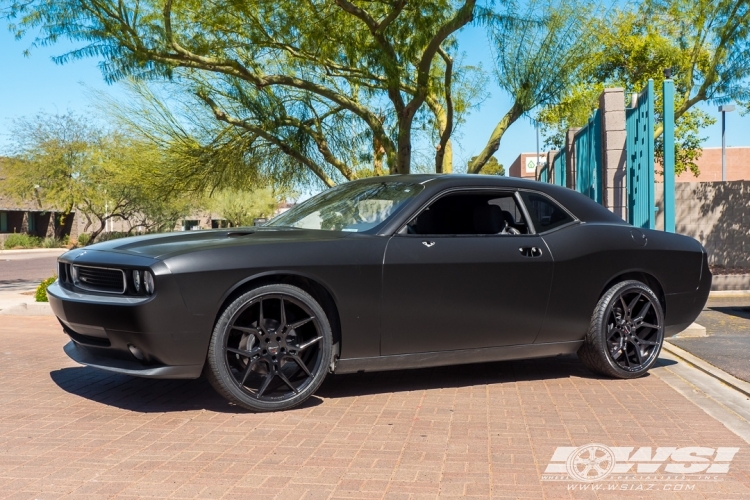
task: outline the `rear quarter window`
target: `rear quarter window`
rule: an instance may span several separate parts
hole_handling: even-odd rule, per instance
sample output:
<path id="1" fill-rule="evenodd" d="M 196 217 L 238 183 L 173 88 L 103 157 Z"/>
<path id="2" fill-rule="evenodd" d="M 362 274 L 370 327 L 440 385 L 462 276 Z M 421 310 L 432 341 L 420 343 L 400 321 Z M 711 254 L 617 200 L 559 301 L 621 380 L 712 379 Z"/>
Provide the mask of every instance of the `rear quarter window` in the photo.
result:
<path id="1" fill-rule="evenodd" d="M 534 193 L 526 192 L 521 192 L 521 196 L 528 211 L 537 233 L 543 233 L 575 221 L 572 216 L 558 204 L 546 196 Z"/>

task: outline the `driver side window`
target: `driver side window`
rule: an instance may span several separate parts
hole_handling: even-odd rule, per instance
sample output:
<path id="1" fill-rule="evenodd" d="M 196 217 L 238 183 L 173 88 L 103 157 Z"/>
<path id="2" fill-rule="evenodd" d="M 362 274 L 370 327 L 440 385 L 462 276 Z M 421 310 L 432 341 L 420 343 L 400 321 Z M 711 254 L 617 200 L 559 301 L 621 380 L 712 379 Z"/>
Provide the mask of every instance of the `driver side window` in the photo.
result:
<path id="1" fill-rule="evenodd" d="M 470 236 L 499 235 L 507 236 L 529 233 L 528 225 L 512 192 L 476 192 L 474 193 L 456 193 L 443 196 L 424 209 L 406 225 L 406 234 L 421 235 Z"/>

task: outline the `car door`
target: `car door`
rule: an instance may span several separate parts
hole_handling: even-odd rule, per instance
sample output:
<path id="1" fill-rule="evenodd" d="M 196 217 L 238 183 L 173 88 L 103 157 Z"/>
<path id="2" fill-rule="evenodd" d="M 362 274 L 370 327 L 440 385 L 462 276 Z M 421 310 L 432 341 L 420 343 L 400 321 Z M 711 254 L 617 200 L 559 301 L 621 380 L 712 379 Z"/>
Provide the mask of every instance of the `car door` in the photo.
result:
<path id="1" fill-rule="evenodd" d="M 430 352 L 527 344 L 533 343 L 544 319 L 552 276 L 552 260 L 546 245 L 529 224 L 517 194 L 505 191 L 471 190 L 448 193 L 429 204 L 401 231 L 390 239 L 384 256 L 381 349 L 381 355 Z M 485 205 L 502 205 L 502 213 L 509 221 L 518 234 L 494 233 L 497 216 L 490 221 L 477 217 L 478 212 L 487 211 Z M 433 214 L 424 222 L 423 215 L 429 211 Z"/>

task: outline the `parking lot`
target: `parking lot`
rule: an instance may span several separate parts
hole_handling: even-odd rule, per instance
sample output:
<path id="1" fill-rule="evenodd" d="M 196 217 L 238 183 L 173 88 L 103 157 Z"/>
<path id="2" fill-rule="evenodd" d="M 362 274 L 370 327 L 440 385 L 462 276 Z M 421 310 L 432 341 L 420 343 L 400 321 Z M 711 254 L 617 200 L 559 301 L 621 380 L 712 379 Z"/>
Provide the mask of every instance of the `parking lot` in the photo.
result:
<path id="1" fill-rule="evenodd" d="M 285 413 L 251 414 L 227 403 L 204 381 L 156 381 L 109 374 L 76 365 L 61 350 L 67 341 L 54 317 L 3 316 L 0 327 L 0 498 L 360 498 L 429 499 L 449 497 L 494 498 L 750 498 L 750 445 L 665 382 L 660 374 L 675 362 L 666 360 L 646 378 L 629 381 L 602 379 L 592 376 L 572 357 L 397 372 L 332 376 L 305 406 Z M 593 483 L 543 478 L 557 447 L 575 447 L 595 442 L 611 448 L 708 447 L 738 447 L 726 473 L 698 475 L 656 474 L 630 479 L 614 475 Z"/>

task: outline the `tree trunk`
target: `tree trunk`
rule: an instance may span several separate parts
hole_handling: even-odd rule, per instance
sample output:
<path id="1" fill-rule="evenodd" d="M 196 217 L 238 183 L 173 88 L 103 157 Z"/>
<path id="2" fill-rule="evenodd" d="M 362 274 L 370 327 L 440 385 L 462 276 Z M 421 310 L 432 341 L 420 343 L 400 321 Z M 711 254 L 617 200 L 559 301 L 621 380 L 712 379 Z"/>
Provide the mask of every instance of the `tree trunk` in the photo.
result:
<path id="1" fill-rule="evenodd" d="M 511 108 L 499 122 L 493 131 L 484 149 L 474 160 L 469 163 L 467 171 L 473 174 L 478 174 L 489 159 L 499 148 L 501 140 L 508 127 L 513 124 L 516 120 L 522 116 L 525 111 L 518 102 L 515 102 Z"/>
<path id="2" fill-rule="evenodd" d="M 391 173 L 402 174 L 409 174 L 411 165 L 411 155 L 412 151 L 411 146 L 411 140 L 412 116 L 407 115 L 399 120 L 398 133 L 398 143 L 397 160 L 395 166 L 395 173 L 392 168 Z"/>

